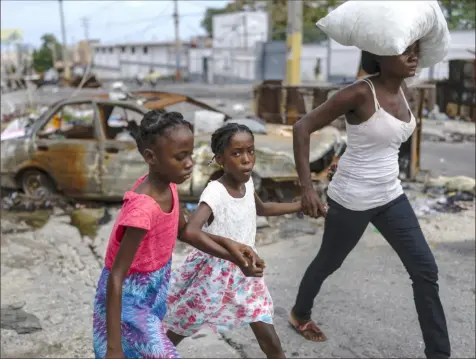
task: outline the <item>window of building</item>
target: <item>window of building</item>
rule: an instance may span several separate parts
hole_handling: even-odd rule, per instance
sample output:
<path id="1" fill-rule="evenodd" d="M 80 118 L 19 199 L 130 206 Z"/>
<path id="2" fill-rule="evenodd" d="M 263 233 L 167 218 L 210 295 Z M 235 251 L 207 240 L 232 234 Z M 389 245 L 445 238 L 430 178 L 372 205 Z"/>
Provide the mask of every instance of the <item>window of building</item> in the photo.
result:
<path id="1" fill-rule="evenodd" d="M 121 52 L 124 53 L 126 49 L 123 45 L 121 48 Z"/>
<path id="2" fill-rule="evenodd" d="M 109 48 L 109 52 L 112 53 L 113 53 L 113 48 L 111 48 L 113 47 Z"/>
<path id="3" fill-rule="evenodd" d="M 131 53 L 134 54 L 135 52 L 135 47 L 131 47 Z"/>
<path id="4" fill-rule="evenodd" d="M 148 53 L 148 48 L 149 47 L 145 46 L 143 48 L 143 53 L 146 54 Z"/>

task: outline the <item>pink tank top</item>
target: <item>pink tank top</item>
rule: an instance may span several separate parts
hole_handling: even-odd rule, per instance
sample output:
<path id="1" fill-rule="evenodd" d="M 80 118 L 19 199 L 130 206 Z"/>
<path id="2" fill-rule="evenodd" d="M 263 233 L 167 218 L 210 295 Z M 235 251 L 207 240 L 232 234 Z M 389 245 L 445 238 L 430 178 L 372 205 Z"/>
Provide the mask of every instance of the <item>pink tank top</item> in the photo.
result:
<path id="1" fill-rule="evenodd" d="M 170 188 L 173 199 L 173 205 L 171 213 L 164 213 L 157 202 L 152 198 L 146 195 L 133 192 L 137 186 L 148 176 L 144 174 L 136 183 L 131 190 L 125 193 L 123 205 L 112 231 L 106 252 L 105 261 L 105 267 L 110 270 L 111 269 L 125 231 L 125 227 L 133 227 L 145 229 L 147 232 L 140 245 L 129 270 L 128 274 L 136 272 L 151 272 L 159 269 L 168 263 L 171 258 L 178 234 L 179 214 L 179 202 L 176 184 L 171 183 Z"/>

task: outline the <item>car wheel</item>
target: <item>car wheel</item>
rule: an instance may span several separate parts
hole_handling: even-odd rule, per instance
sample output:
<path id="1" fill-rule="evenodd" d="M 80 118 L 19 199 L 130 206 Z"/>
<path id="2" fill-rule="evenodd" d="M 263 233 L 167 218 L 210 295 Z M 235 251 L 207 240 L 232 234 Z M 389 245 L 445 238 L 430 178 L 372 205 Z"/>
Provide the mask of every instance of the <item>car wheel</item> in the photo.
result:
<path id="1" fill-rule="evenodd" d="M 49 176 L 45 173 L 41 171 L 35 169 L 31 169 L 24 172 L 21 177 L 21 182 L 22 188 L 25 194 L 30 197 L 35 198 L 41 198 L 46 197 L 52 195 L 55 191 L 55 187 L 53 182 Z"/>

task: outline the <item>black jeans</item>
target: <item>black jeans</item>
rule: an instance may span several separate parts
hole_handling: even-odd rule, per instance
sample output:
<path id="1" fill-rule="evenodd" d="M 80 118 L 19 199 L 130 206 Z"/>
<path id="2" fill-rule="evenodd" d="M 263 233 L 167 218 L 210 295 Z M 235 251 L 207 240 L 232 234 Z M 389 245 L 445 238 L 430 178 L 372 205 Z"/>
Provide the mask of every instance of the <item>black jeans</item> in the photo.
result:
<path id="1" fill-rule="evenodd" d="M 310 319 L 314 301 L 325 279 L 340 267 L 351 250 L 355 247 L 370 222 L 374 225 L 397 253 L 409 274 L 412 281 L 416 309 L 425 344 L 425 355 L 429 358 L 450 358 L 450 345 L 444 311 L 439 297 L 438 276 L 438 269 L 433 255 L 425 239 L 416 216 L 405 194 L 383 206 L 365 211 L 354 211 L 346 209 L 332 200 L 328 199 L 329 206 L 321 248 L 316 256 L 307 269 L 300 285 L 293 313 L 298 318 L 304 320 Z"/>

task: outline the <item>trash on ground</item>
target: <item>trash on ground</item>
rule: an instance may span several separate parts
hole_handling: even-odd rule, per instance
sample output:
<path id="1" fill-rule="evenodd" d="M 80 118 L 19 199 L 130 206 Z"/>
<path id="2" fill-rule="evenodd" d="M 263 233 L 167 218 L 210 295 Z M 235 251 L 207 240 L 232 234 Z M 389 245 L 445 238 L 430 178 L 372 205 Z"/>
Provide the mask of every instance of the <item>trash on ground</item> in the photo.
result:
<path id="1" fill-rule="evenodd" d="M 474 195 L 468 192 L 446 192 L 443 187 L 431 188 L 430 196 L 420 197 L 412 200 L 412 206 L 417 216 L 421 216 L 439 213 L 458 213 L 462 211 L 474 208 Z"/>

